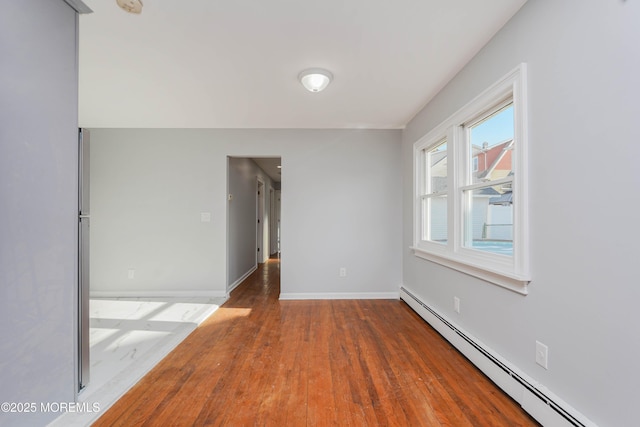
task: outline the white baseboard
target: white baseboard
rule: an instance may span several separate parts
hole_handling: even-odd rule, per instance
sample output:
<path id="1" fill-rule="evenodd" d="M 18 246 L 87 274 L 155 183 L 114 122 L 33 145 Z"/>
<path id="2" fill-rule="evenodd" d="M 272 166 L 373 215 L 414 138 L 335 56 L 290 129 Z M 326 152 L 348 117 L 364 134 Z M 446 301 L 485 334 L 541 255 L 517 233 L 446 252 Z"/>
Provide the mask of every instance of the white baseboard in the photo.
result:
<path id="1" fill-rule="evenodd" d="M 507 394 L 520 404 L 522 408 L 545 427 L 566 426 L 595 427 L 596 425 L 557 396 L 531 378 L 476 338 L 466 332 L 445 316 L 438 312 L 405 286 L 400 288 L 400 298 L 405 302 L 428 323 L 465 356 Z"/>
<path id="2" fill-rule="evenodd" d="M 254 265 L 253 267 L 238 279 L 229 286 L 227 290 L 227 295 L 229 294 L 239 285 L 254 272 L 257 270 L 257 265 Z"/>
<path id="3" fill-rule="evenodd" d="M 138 291 L 135 290 L 131 291 L 90 291 L 90 298 L 191 298 L 195 297 L 210 298 L 228 298 L 228 295 L 226 291 L 202 291 L 198 290 L 186 291 L 171 291 L 167 290 L 147 291 Z"/>
<path id="4" fill-rule="evenodd" d="M 400 298 L 399 292 L 366 292 L 362 293 L 281 293 L 279 299 L 282 300 L 329 300 L 352 299 L 394 299 L 396 300 Z"/>

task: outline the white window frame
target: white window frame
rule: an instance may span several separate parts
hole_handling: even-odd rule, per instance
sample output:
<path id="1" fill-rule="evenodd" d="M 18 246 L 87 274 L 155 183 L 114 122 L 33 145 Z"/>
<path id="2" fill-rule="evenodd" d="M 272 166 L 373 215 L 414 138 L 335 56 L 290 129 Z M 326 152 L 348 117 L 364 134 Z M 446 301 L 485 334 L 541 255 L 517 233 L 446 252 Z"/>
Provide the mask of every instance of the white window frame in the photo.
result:
<path id="1" fill-rule="evenodd" d="M 527 161 L 527 121 L 526 64 L 521 64 L 428 133 L 414 144 L 414 239 L 412 249 L 415 255 L 525 295 L 531 278 L 529 255 L 528 180 Z M 464 210 L 463 189 L 471 188 L 467 177 L 472 167 L 472 162 L 468 129 L 464 124 L 469 124 L 503 104 L 508 100 L 514 104 L 514 146 L 512 156 L 514 174 L 512 184 L 514 197 L 513 214 L 513 256 L 507 256 L 469 248 L 463 246 L 464 220 Z M 423 226 L 425 219 L 422 211 L 426 169 L 424 154 L 443 141 L 447 140 L 447 188 L 447 214 L 448 236 L 447 245 L 422 239 Z"/>

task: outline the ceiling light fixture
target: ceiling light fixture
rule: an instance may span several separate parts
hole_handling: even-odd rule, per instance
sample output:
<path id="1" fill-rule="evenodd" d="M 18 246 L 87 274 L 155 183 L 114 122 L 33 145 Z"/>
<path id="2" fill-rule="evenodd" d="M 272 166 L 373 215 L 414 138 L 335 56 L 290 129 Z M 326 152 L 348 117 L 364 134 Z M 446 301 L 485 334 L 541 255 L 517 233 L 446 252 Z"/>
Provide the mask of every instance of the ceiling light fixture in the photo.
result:
<path id="1" fill-rule="evenodd" d="M 331 81 L 333 77 L 332 73 L 326 70 L 318 68 L 311 68 L 301 72 L 298 77 L 303 86 L 308 90 L 312 92 L 319 92 L 325 89 Z"/>
<path id="2" fill-rule="evenodd" d="M 142 10 L 143 4 L 142 0 L 116 0 L 118 6 L 129 13 L 140 14 Z"/>

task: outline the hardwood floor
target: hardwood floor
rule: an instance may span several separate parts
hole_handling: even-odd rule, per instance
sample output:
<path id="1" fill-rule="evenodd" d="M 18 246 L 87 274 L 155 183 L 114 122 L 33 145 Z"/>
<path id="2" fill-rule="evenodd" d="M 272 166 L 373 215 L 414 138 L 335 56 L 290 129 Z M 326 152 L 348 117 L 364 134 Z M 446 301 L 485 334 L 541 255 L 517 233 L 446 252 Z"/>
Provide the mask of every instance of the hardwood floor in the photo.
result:
<path id="1" fill-rule="evenodd" d="M 233 292 L 230 299 L 100 418 L 93 426 L 200 426 L 204 425 L 227 426 L 490 426 L 530 426 L 538 424 L 401 301 L 387 300 L 279 301 L 279 261 L 272 258 Z"/>

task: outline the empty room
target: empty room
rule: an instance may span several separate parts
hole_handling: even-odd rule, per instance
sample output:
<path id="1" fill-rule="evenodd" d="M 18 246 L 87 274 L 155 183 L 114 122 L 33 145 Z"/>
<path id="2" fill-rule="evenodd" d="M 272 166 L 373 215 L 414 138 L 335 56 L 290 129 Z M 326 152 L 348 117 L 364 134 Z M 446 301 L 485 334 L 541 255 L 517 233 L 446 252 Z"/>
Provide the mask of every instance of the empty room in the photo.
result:
<path id="1" fill-rule="evenodd" d="M 640 151 L 635 124 L 640 96 L 640 5 L 632 0 L 342 1 L 290 1 L 25 0 L 3 3 L 0 31 L 0 426 L 171 425 L 353 425 L 636 426 L 635 404 L 640 394 L 640 355 L 637 262 Z"/>

